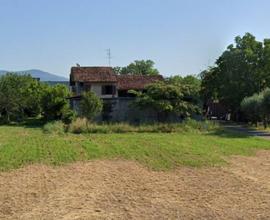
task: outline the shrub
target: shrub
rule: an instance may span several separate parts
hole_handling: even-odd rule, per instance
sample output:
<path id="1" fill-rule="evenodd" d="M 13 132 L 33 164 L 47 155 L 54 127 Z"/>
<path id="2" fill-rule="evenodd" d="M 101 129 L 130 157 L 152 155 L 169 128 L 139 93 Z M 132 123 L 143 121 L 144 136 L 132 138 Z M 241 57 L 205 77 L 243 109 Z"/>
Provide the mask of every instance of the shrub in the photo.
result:
<path id="1" fill-rule="evenodd" d="M 262 104 L 263 96 L 260 94 L 254 94 L 253 96 L 244 98 L 242 102 L 241 103 L 241 109 L 244 113 L 248 121 L 249 121 L 255 124 L 260 121 L 262 120 L 262 113 L 263 115 L 262 108 Z"/>
<path id="2" fill-rule="evenodd" d="M 82 133 L 86 133 L 88 129 L 88 122 L 86 118 L 78 118 L 76 119 L 69 124 L 68 129 L 69 132 L 77 134 Z"/>
<path id="3" fill-rule="evenodd" d="M 266 128 L 270 120 L 270 89 L 269 88 L 265 89 L 262 93 L 263 97 L 262 102 L 262 109 L 264 116 L 264 127 Z"/>
<path id="4" fill-rule="evenodd" d="M 48 86 L 47 87 L 44 92 L 43 96 L 41 100 L 42 106 L 43 115 L 46 121 L 47 120 L 61 120 L 69 107 L 69 104 L 67 98 L 69 96 L 69 92 L 66 86 L 57 84 L 59 85 L 51 86 L 52 87 Z"/>
<path id="5" fill-rule="evenodd" d="M 75 120 L 76 115 L 74 111 L 67 106 L 62 110 L 62 115 L 61 119 L 65 124 L 69 124 L 74 120 Z"/>
<path id="6" fill-rule="evenodd" d="M 50 122 L 44 125 L 43 130 L 45 133 L 54 134 L 64 134 L 65 132 L 65 124 L 61 121 L 53 121 L 55 122 Z"/>
<path id="7" fill-rule="evenodd" d="M 242 110 L 245 114 L 248 120 L 249 121 L 255 124 L 257 124 L 257 122 L 263 121 L 264 123 L 264 127 L 266 128 L 268 123 L 270 119 L 270 89 L 268 88 L 258 94 L 255 94 L 252 96 L 244 98 L 241 104 L 241 108 Z"/>
<path id="8" fill-rule="evenodd" d="M 100 98 L 94 93 L 90 91 L 91 92 L 87 92 L 83 93 L 82 98 L 80 102 L 80 115 L 83 117 L 87 118 L 88 120 L 92 120 L 95 116 L 101 112 L 103 107 L 103 104 Z"/>

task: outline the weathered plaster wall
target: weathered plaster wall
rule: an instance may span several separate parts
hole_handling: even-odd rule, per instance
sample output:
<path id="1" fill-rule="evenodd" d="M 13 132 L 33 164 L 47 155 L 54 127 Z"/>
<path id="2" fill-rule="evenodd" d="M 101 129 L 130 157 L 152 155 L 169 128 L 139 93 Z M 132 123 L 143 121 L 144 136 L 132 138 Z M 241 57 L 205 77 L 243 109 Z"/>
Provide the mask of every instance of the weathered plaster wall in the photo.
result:
<path id="1" fill-rule="evenodd" d="M 95 92 L 97 96 L 99 96 L 101 98 L 114 98 L 118 97 L 118 93 L 116 90 L 116 94 L 112 95 L 102 95 L 102 86 L 108 85 L 112 85 L 116 86 L 116 84 L 110 83 L 112 84 L 106 83 L 93 83 L 95 84 L 91 84 L 91 91 Z"/>
<path id="2" fill-rule="evenodd" d="M 113 95 L 102 95 L 102 86 L 105 85 L 112 85 L 116 86 L 116 83 L 91 83 L 91 91 L 95 93 L 98 97 L 103 98 L 114 98 L 118 97 L 118 92 L 116 88 L 116 93 Z M 74 95 L 81 95 L 83 91 L 83 87 L 82 86 L 81 87 L 79 82 L 76 82 L 75 84 L 75 88 L 74 90 L 76 94 Z M 71 90 L 72 92 L 72 87 Z"/>
<path id="3" fill-rule="evenodd" d="M 138 108 L 133 105 L 134 98 L 120 98 L 116 99 L 113 105 L 113 110 L 111 114 L 111 120 L 120 122 L 123 121 L 135 123 L 150 122 L 157 121 L 157 116 L 156 112 L 148 110 L 142 110 Z"/>
<path id="4" fill-rule="evenodd" d="M 111 98 L 109 99 L 103 99 L 103 113 L 97 117 L 97 121 L 102 121 L 102 120 L 114 122 L 128 122 L 135 123 L 152 122 L 157 121 L 157 113 L 153 111 L 147 110 L 141 110 L 131 104 L 134 100 L 134 98 Z M 72 100 L 72 108 L 77 112 L 79 112 L 79 100 Z"/>

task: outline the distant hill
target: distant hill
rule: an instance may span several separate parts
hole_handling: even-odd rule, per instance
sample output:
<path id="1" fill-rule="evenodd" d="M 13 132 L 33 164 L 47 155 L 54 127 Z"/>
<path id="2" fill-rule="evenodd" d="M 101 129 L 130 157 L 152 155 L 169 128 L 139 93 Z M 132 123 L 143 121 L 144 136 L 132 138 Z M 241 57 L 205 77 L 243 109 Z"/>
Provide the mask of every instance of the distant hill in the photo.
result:
<path id="1" fill-rule="evenodd" d="M 58 75 L 42 71 L 43 70 L 32 69 L 31 70 L 19 71 L 12 71 L 0 70 L 0 76 L 6 74 L 7 72 L 11 72 L 16 73 L 21 75 L 24 74 L 29 74 L 33 77 L 35 78 L 39 78 L 41 82 L 42 81 L 51 81 L 55 82 L 62 81 L 66 81 L 70 80 L 66 78 Z"/>

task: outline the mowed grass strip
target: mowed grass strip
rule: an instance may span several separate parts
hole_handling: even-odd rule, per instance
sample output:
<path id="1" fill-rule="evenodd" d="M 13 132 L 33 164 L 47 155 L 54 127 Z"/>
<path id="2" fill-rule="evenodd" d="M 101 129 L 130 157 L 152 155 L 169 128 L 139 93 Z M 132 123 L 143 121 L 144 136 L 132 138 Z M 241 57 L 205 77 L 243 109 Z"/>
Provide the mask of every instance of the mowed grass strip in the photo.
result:
<path id="1" fill-rule="evenodd" d="M 174 168 L 181 165 L 197 167 L 208 166 L 219 166 L 225 164 L 224 156 L 235 155 L 252 155 L 256 149 L 270 149 L 270 142 L 266 140 L 254 137 L 248 137 L 244 135 L 226 131 L 218 131 L 210 133 L 189 132 L 179 133 L 139 133 L 89 134 L 79 135 L 67 133 L 68 134 L 47 134 L 43 132 L 41 128 L 29 128 L 18 126 L 0 126 L 0 170 L 3 171 L 20 167 L 27 164 L 40 163 L 54 165 L 61 165 L 66 163 L 96 159 L 118 159 L 135 160 L 155 170 L 164 170 Z"/>

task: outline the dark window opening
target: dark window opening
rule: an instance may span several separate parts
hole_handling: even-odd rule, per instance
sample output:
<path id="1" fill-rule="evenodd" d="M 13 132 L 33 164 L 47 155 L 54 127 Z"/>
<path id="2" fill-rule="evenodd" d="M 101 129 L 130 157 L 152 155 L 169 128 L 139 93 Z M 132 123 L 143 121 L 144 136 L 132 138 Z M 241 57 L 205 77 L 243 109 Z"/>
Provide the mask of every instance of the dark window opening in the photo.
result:
<path id="1" fill-rule="evenodd" d="M 105 85 L 103 86 L 102 87 L 102 95 L 114 95 L 116 92 L 116 87 L 113 85 Z"/>
<path id="2" fill-rule="evenodd" d="M 75 86 L 75 82 L 74 81 L 70 81 L 70 86 Z"/>

